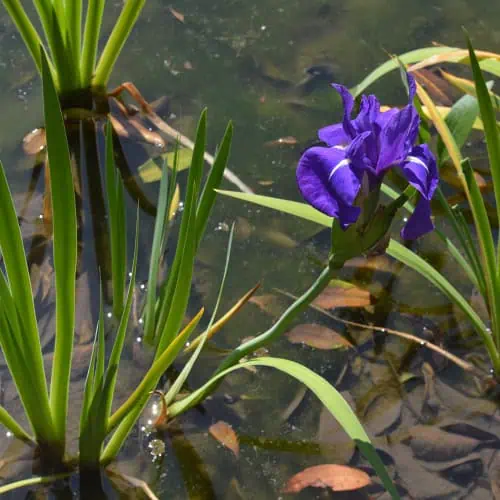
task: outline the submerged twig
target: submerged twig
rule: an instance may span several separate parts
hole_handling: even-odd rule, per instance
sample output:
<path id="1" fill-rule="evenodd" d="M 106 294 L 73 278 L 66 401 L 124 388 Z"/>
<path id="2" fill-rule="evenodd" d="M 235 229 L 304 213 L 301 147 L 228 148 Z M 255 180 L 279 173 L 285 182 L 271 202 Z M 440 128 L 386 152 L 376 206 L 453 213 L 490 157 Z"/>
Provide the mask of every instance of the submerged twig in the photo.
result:
<path id="1" fill-rule="evenodd" d="M 159 500 L 157 496 L 153 493 L 148 484 L 144 481 L 135 477 L 124 474 L 117 471 L 111 468 L 107 468 L 106 471 L 109 476 L 113 476 L 118 479 L 121 480 L 135 488 L 140 489 L 145 495 L 148 499 L 153 500 Z"/>
<path id="2" fill-rule="evenodd" d="M 355 322 L 341 318 L 314 304 L 310 304 L 310 307 L 327 316 L 346 325 L 364 329 L 370 329 L 377 332 L 391 334 L 419 344 L 423 347 L 426 347 L 436 352 L 445 357 L 467 372 L 469 372 L 481 377 L 485 377 L 487 374 L 471 363 L 465 361 L 433 343 L 414 335 L 389 328 Z M 290 298 L 296 300 L 296 296 L 284 290 L 274 288 L 277 292 Z"/>
<path id="3" fill-rule="evenodd" d="M 129 82 L 125 82 L 107 94 L 111 97 L 119 98 L 120 94 L 125 91 L 129 93 L 133 99 L 137 101 L 142 111 L 154 125 L 170 139 L 191 150 L 194 150 L 194 142 L 169 125 L 157 115 L 151 106 L 147 102 L 133 83 Z M 226 168 L 223 175 L 230 182 L 243 192 L 248 193 L 253 193 L 253 190 L 242 181 L 230 170 Z M 215 160 L 211 154 L 205 151 L 204 158 L 207 163 L 212 166 Z"/>

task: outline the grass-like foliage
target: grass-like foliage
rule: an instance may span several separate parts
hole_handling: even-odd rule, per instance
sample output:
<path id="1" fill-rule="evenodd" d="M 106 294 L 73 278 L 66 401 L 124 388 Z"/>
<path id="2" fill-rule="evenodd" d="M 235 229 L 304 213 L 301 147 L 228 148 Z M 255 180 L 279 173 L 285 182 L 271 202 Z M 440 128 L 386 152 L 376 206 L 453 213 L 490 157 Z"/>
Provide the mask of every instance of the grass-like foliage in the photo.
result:
<path id="1" fill-rule="evenodd" d="M 29 428 L 23 428 L 5 408 L 0 407 L 0 422 L 18 438 L 40 448 L 41 458 L 50 457 L 50 464 L 60 464 L 63 475 L 74 472 L 79 464 L 80 470 L 95 470 L 110 464 L 116 457 L 164 373 L 185 349 L 186 343 L 195 331 L 204 313 L 203 308 L 185 327 L 181 327 L 189 300 L 195 256 L 204 232 L 229 155 L 232 129 L 230 124 L 220 144 L 213 167 L 203 183 L 203 154 L 205 150 L 206 112 L 201 114 L 185 196 L 185 203 L 173 261 L 165 283 L 157 283 L 159 261 L 165 250 L 168 220 L 176 184 L 177 160 L 171 175 L 163 164 L 157 216 L 152 246 L 148 293 L 145 308 L 145 336 L 156 356 L 140 383 L 116 412 L 112 410 L 122 352 L 126 339 L 135 283 L 138 255 L 138 215 L 135 226 L 135 245 L 129 282 L 127 287 L 127 258 L 124 247 L 125 218 L 121 180 L 113 165 L 111 130 L 107 128 L 106 155 L 107 188 L 112 254 L 112 280 L 114 291 L 114 311 L 119 324 L 111 339 L 112 350 L 106 353 L 106 348 L 102 304 L 85 385 L 80 420 L 79 457 L 66 457 L 67 415 L 75 322 L 75 280 L 77 256 L 77 222 L 69 150 L 56 88 L 49 64 L 42 51 L 41 64 L 53 211 L 53 246 L 56 281 L 56 328 L 52 375 L 47 385 L 28 268 L 16 212 L 3 168 L 0 164 L 0 249 L 4 264 L 0 274 L 0 345 L 29 422 Z M 313 285 L 298 299 L 268 331 L 237 347 L 224 359 L 208 381 L 202 387 L 179 399 L 180 391 L 214 328 L 219 303 L 228 269 L 232 237 L 231 231 L 225 267 L 218 299 L 207 328 L 196 339 L 194 351 L 164 397 L 168 418 L 174 418 L 199 403 L 216 389 L 221 379 L 237 369 L 251 365 L 274 368 L 288 374 L 306 385 L 339 421 L 374 468 L 394 499 L 399 496 L 379 457 L 353 411 L 334 387 L 321 377 L 300 364 L 279 358 L 254 359 L 245 363 L 242 358 L 284 333 L 293 320 L 328 284 L 335 269 L 328 266 Z M 44 482 L 62 477 L 56 466 L 52 476 L 19 481 L 0 487 L 0 494 L 22 485 Z"/>
<path id="2" fill-rule="evenodd" d="M 45 43 L 29 18 L 20 0 L 3 0 L 4 5 L 17 27 L 40 73 L 42 72 L 42 57 L 41 46 L 45 48 L 50 55 L 49 62 L 58 94 L 64 94 L 91 88 L 101 89 L 106 87 L 114 65 L 145 3 L 145 0 L 128 0 L 123 3 L 123 9 L 101 54 L 98 59 L 98 48 L 102 19 L 106 0 L 44 0 L 33 0 L 43 32 Z"/>

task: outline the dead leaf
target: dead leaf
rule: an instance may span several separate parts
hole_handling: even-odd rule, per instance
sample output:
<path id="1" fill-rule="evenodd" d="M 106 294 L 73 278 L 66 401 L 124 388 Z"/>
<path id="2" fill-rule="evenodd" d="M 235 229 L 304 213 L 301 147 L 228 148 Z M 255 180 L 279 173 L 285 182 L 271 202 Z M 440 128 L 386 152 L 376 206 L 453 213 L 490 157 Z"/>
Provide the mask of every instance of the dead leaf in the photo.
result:
<path id="1" fill-rule="evenodd" d="M 46 133 L 44 128 L 36 128 L 30 132 L 23 138 L 22 145 L 23 150 L 25 154 L 30 156 L 35 155 L 43 151 L 46 147 Z"/>
<path id="2" fill-rule="evenodd" d="M 394 273 L 394 269 L 391 260 L 385 255 L 378 255 L 371 257 L 356 257 L 347 261 L 345 264 L 345 267 L 353 267 L 371 271 L 385 272 L 390 273 Z"/>
<path id="3" fill-rule="evenodd" d="M 322 456 L 328 461 L 340 463 L 349 463 L 353 456 L 356 448 L 354 442 L 347 434 L 338 421 L 327 408 L 323 407 L 320 414 L 318 429 L 316 437 L 320 446 Z M 347 390 L 341 393 L 345 400 L 353 410 L 356 410 L 356 405 L 351 395 Z"/>
<path id="4" fill-rule="evenodd" d="M 347 466 L 332 464 L 325 464 L 307 468 L 291 477 L 283 489 L 283 493 L 298 493 L 307 487 L 330 488 L 334 491 L 350 491 L 362 488 L 370 484 L 371 482 L 370 478 L 366 472 Z"/>
<path id="5" fill-rule="evenodd" d="M 284 145 L 294 145 L 298 142 L 296 138 L 292 136 L 285 136 L 287 137 L 282 137 L 275 140 L 272 140 L 264 143 L 264 146 L 269 147 Z"/>
<path id="6" fill-rule="evenodd" d="M 436 380 L 435 373 L 430 363 L 424 362 L 421 369 L 424 377 L 424 392 L 422 404 L 420 412 L 424 418 L 435 418 L 439 411 L 441 405 L 436 393 Z"/>
<path id="7" fill-rule="evenodd" d="M 424 467 L 423 463 L 414 459 L 411 449 L 403 444 L 396 444 L 391 447 L 391 454 L 394 461 L 398 477 L 402 485 L 408 490 L 409 495 L 404 498 L 416 499 L 459 498 L 459 494 L 464 492 L 457 485 L 450 482 L 445 479 L 438 474 L 430 471 Z"/>
<path id="8" fill-rule="evenodd" d="M 295 248 L 299 245 L 295 240 L 283 232 L 281 231 L 269 229 L 259 230 L 260 236 L 271 243 L 282 248 L 291 249 Z"/>
<path id="9" fill-rule="evenodd" d="M 155 430 L 163 431 L 166 429 L 168 422 L 168 408 L 165 399 L 165 395 L 161 390 L 156 390 L 152 392 L 159 396 L 160 406 L 160 413 L 156 418 L 152 425 Z"/>
<path id="10" fill-rule="evenodd" d="M 430 96 L 436 103 L 446 106 L 452 106 L 453 103 L 448 94 L 450 93 L 452 89 L 450 84 L 444 79 L 438 75 L 434 74 L 432 71 L 425 69 L 422 69 L 412 72 L 418 82 L 424 87 Z"/>
<path id="11" fill-rule="evenodd" d="M 348 307 L 356 308 L 361 307 L 365 307 L 371 305 L 371 296 L 369 291 L 360 288 L 354 285 L 350 285 L 348 286 L 329 286 L 313 301 L 313 305 L 326 309 L 330 309 Z"/>
<path id="12" fill-rule="evenodd" d="M 483 444 L 490 443 L 494 446 L 500 444 L 499 439 L 497 435 L 493 433 L 470 424 L 466 422 L 456 421 L 458 422 L 446 423 L 441 423 L 441 429 L 456 434 L 462 435 L 476 439 L 483 442 Z"/>
<path id="13" fill-rule="evenodd" d="M 331 329 L 317 324 L 302 324 L 295 327 L 285 334 L 289 341 L 294 344 L 301 343 L 322 350 L 329 350 L 343 348 L 348 348 L 353 347 L 351 343 L 338 333 Z"/>
<path id="14" fill-rule="evenodd" d="M 393 390 L 386 390 L 376 395 L 365 409 L 363 422 L 370 431 L 376 436 L 386 434 L 400 421 L 403 402 L 398 392 Z"/>
<path id="15" fill-rule="evenodd" d="M 291 417 L 301 404 L 307 394 L 307 390 L 306 386 L 302 385 L 298 390 L 296 394 L 292 400 L 281 414 L 281 421 L 287 421 Z"/>
<path id="16" fill-rule="evenodd" d="M 266 187 L 270 186 L 274 184 L 274 181 L 272 180 L 261 180 L 257 182 L 259 183 L 258 184 L 262 186 Z"/>
<path id="17" fill-rule="evenodd" d="M 500 500 L 500 452 L 497 451 L 494 457 L 489 465 L 488 472 L 488 477 L 490 481 L 491 490 L 494 500 Z"/>
<path id="18" fill-rule="evenodd" d="M 278 316 L 285 310 L 286 306 L 283 300 L 279 297 L 273 294 L 262 294 L 264 295 L 255 296 L 250 299 L 249 302 L 255 305 L 264 312 L 272 316 Z"/>
<path id="19" fill-rule="evenodd" d="M 169 168 L 173 168 L 175 156 L 175 151 L 170 151 L 172 152 L 165 153 L 157 157 L 148 159 L 147 161 L 138 167 L 138 173 L 144 183 L 149 183 L 158 181 L 161 179 L 162 173 L 161 167 L 165 160 Z M 192 151 L 187 148 L 179 148 L 178 155 L 177 172 L 180 172 L 191 167 Z"/>
<path id="20" fill-rule="evenodd" d="M 461 435 L 447 432 L 437 427 L 418 425 L 409 430 L 411 438 L 410 445 L 415 457 L 422 460 L 435 461 L 451 461 L 465 456 L 477 450 L 481 443 L 479 440 Z"/>
<path id="21" fill-rule="evenodd" d="M 239 457 L 239 441 L 237 436 L 234 430 L 230 425 L 223 421 L 219 421 L 209 427 L 209 433 L 220 443 L 224 446 L 232 451 L 236 457 Z"/>
<path id="22" fill-rule="evenodd" d="M 177 10 L 171 7 L 169 7 L 169 10 L 171 14 L 172 14 L 174 18 L 183 23 L 185 22 L 185 19 L 184 14 Z"/>
<path id="23" fill-rule="evenodd" d="M 145 481 L 132 476 L 127 475 L 120 472 L 112 467 L 106 468 L 106 470 L 116 488 L 127 498 L 135 498 L 139 490 L 148 500 L 158 500 L 158 497 L 153 492 Z"/>
<path id="24" fill-rule="evenodd" d="M 93 344 L 89 344 L 85 345 L 76 345 L 73 349 L 71 375 L 71 380 L 80 380 L 83 375 L 87 372 L 93 348 Z M 52 366 L 54 355 L 53 351 L 43 355 L 43 357 L 46 369 Z"/>
<path id="25" fill-rule="evenodd" d="M 255 230 L 255 226 L 250 223 L 246 218 L 240 216 L 236 216 L 235 223 L 234 234 L 236 239 L 242 241 L 247 240 Z"/>
<path id="26" fill-rule="evenodd" d="M 40 300 L 44 301 L 48 296 L 52 286 L 54 274 L 54 270 L 46 258 L 40 265 L 33 263 L 30 268 L 30 277 L 32 286 L 33 294 L 35 297 L 40 293 Z"/>
<path id="27" fill-rule="evenodd" d="M 475 288 L 471 291 L 470 304 L 478 314 L 483 321 L 487 322 L 490 316 L 488 310 L 486 303 L 483 297 L 479 291 Z"/>

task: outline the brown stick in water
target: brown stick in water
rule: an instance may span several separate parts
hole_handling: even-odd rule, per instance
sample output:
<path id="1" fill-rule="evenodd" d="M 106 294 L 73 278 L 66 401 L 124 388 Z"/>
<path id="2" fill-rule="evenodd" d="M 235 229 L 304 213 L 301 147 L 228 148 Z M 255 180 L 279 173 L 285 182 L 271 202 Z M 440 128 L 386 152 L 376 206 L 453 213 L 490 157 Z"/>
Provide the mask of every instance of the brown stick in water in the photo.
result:
<path id="1" fill-rule="evenodd" d="M 194 142 L 169 125 L 156 114 L 151 106 L 147 102 L 133 83 L 129 82 L 125 82 L 107 94 L 111 97 L 119 98 L 123 92 L 128 92 L 133 99 L 138 103 L 142 111 L 154 125 L 168 137 L 171 141 L 177 141 L 183 146 L 192 150 L 194 149 Z M 224 177 L 230 182 L 243 192 L 250 193 L 254 191 L 242 181 L 230 170 L 227 167 L 224 171 Z M 214 157 L 205 150 L 204 159 L 211 167 L 214 163 Z"/>

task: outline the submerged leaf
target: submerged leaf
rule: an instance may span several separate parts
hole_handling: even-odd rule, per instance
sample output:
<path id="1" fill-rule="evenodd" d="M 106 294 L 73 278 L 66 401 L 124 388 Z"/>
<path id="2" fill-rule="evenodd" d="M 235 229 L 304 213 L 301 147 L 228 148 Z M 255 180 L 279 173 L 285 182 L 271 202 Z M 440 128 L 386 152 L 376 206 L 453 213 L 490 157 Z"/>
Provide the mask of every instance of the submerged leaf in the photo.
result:
<path id="1" fill-rule="evenodd" d="M 158 157 L 150 159 L 138 167 L 138 173 L 144 183 L 152 183 L 160 180 L 162 175 L 161 166 L 166 161 L 169 168 L 173 168 L 174 163 L 175 151 L 173 151 L 161 155 Z M 179 172 L 187 169 L 191 166 L 192 158 L 192 151 L 187 148 L 180 148 L 178 151 L 178 157 L 177 172 Z"/>
<path id="2" fill-rule="evenodd" d="M 418 425 L 410 429 L 410 435 L 411 437 L 410 446 L 415 457 L 422 460 L 437 461 L 449 461 L 463 457 L 476 450 L 481 443 L 479 440 L 461 435 L 447 432 L 436 427 L 422 425 Z"/>
<path id="3" fill-rule="evenodd" d="M 220 443 L 225 447 L 229 449 L 233 452 L 236 457 L 239 457 L 239 441 L 237 435 L 233 429 L 230 425 L 223 421 L 219 421 L 209 427 L 209 433 Z"/>
<path id="4" fill-rule="evenodd" d="M 368 429 L 376 436 L 385 434 L 400 421 L 402 408 L 403 404 L 398 392 L 393 390 L 387 390 L 382 393 L 377 394 L 369 404 L 365 411 L 364 422 Z"/>
<path id="5" fill-rule="evenodd" d="M 285 136 L 287 137 L 282 137 L 275 140 L 272 140 L 265 143 L 264 146 L 269 147 L 283 145 L 296 145 L 298 141 L 295 137 L 291 136 Z"/>
<path id="6" fill-rule="evenodd" d="M 23 138 L 22 145 L 23 150 L 25 154 L 30 156 L 35 155 L 45 150 L 46 146 L 46 133 L 44 128 L 36 128 L 30 132 Z"/>
<path id="7" fill-rule="evenodd" d="M 378 256 L 362 257 L 356 257 L 347 261 L 344 267 L 353 267 L 369 271 L 373 271 L 389 273 L 394 273 L 395 271 L 391 261 L 386 255 L 376 255 Z"/>
<path id="8" fill-rule="evenodd" d="M 495 500 L 500 500 L 500 453 L 498 450 L 489 465 L 488 474 L 489 481 L 490 479 L 491 492 Z"/>
<path id="9" fill-rule="evenodd" d="M 371 296 L 369 291 L 360 288 L 354 285 L 347 286 L 341 285 L 343 286 L 329 286 L 313 301 L 313 305 L 326 309 L 330 309 L 348 307 L 356 308 L 361 307 L 365 307 L 371 305 Z"/>
<path id="10" fill-rule="evenodd" d="M 330 488 L 334 491 L 350 491 L 362 488 L 370 484 L 371 480 L 367 473 L 361 470 L 346 466 L 333 464 L 325 464 L 307 468 L 291 477 L 283 489 L 283 493 L 298 493 L 307 487 Z"/>
<path id="11" fill-rule="evenodd" d="M 285 310 L 286 306 L 283 300 L 279 297 L 273 294 L 262 294 L 264 295 L 255 296 L 250 299 L 249 302 L 255 305 L 264 312 L 273 316 L 278 316 Z"/>
<path id="12" fill-rule="evenodd" d="M 452 87 L 445 79 L 429 70 L 425 69 L 420 69 L 413 72 L 416 80 L 423 86 L 434 101 L 445 106 L 452 106 L 452 100 L 449 94 L 451 93 Z"/>
<path id="13" fill-rule="evenodd" d="M 295 327 L 285 334 L 288 339 L 291 343 L 301 343 L 318 349 L 327 350 L 352 347 L 351 343 L 338 333 L 331 329 L 317 324 L 302 324 Z"/>
<path id="14" fill-rule="evenodd" d="M 259 231 L 259 235 L 264 239 L 277 246 L 282 248 L 289 249 L 295 248 L 299 245 L 295 240 L 285 233 L 281 231 L 270 229 L 264 229 Z"/>
<path id="15" fill-rule="evenodd" d="M 317 437 L 320 446 L 321 452 L 325 459 L 330 462 L 343 463 L 349 463 L 355 452 L 355 443 L 346 433 L 338 421 L 326 408 L 322 408 L 320 415 Z M 356 405 L 350 393 L 344 390 L 341 394 L 355 412 Z"/>
<path id="16" fill-rule="evenodd" d="M 185 20 L 184 14 L 177 10 L 171 7 L 169 7 L 169 10 L 173 17 L 184 24 Z"/>

